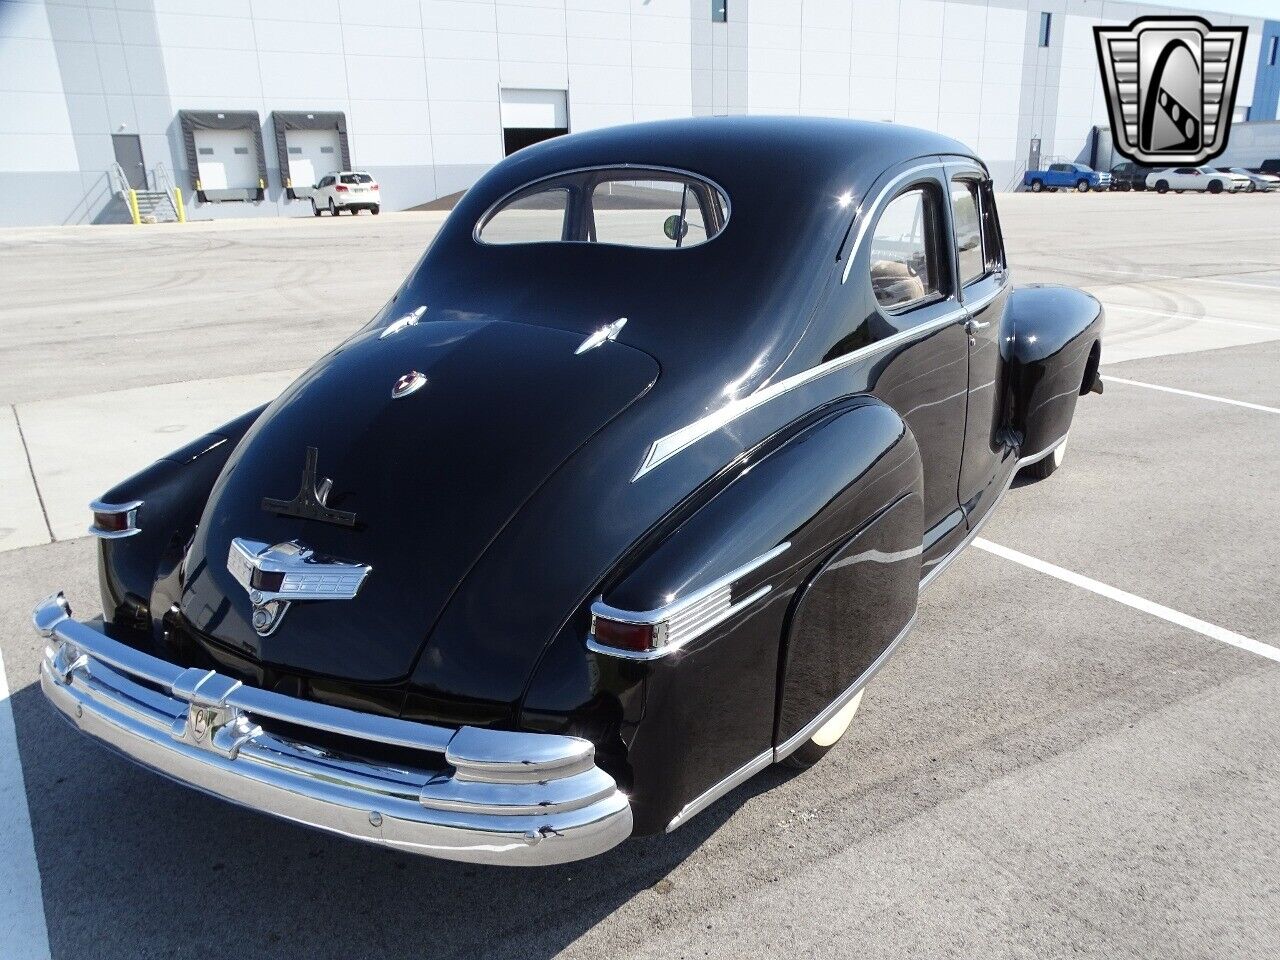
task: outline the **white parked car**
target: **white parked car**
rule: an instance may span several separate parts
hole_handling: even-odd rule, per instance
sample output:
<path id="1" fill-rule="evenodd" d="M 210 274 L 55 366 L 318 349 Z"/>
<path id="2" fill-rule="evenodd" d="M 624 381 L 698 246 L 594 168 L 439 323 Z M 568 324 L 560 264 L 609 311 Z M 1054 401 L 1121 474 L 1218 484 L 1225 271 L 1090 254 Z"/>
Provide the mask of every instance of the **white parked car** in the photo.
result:
<path id="1" fill-rule="evenodd" d="M 1181 167 L 1155 171 L 1147 176 L 1147 187 L 1161 193 L 1173 190 L 1177 192 L 1192 191 L 1215 193 L 1247 191 L 1251 183 L 1248 177 L 1229 172 L 1220 172 L 1208 167 Z"/>
<path id="2" fill-rule="evenodd" d="M 1217 168 L 1219 172 L 1226 172 L 1246 177 L 1250 182 L 1250 186 L 1247 188 L 1248 192 L 1268 192 L 1280 189 L 1280 177 L 1274 174 L 1255 171 L 1242 167 L 1230 167 L 1228 168 Z"/>
<path id="3" fill-rule="evenodd" d="M 326 209 L 331 216 L 337 216 L 341 210 L 349 210 L 354 215 L 362 209 L 369 209 L 375 215 L 379 213 L 381 202 L 379 185 L 369 173 L 357 171 L 338 171 L 324 177 L 314 186 L 311 198 L 314 216 L 319 216 Z"/>

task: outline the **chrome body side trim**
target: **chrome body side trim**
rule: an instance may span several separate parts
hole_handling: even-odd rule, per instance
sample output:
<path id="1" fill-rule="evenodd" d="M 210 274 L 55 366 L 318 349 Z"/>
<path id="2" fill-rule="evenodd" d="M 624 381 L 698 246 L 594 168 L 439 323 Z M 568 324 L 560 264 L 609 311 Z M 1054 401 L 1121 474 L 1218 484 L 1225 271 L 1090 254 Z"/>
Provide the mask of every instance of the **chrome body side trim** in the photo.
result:
<path id="1" fill-rule="evenodd" d="M 580 355 L 605 343 L 616 339 L 622 329 L 629 320 L 625 317 L 621 317 L 615 321 L 600 328 L 588 336 L 575 351 L 575 355 Z"/>
<path id="2" fill-rule="evenodd" d="M 771 748 L 764 751 L 717 783 L 682 808 L 667 825 L 665 832 L 670 833 L 757 773 L 774 763 L 774 752 Z"/>
<path id="3" fill-rule="evenodd" d="M 126 527 L 122 530 L 107 530 L 100 528 L 95 524 L 87 528 L 89 533 L 101 539 L 119 539 L 129 537 L 141 532 L 137 524 L 137 516 L 138 510 L 145 502 L 138 500 L 114 504 L 95 500 L 88 505 L 92 513 L 126 513 Z"/>
<path id="4" fill-rule="evenodd" d="M 339 708 L 250 687 L 214 671 L 184 668 L 118 643 L 93 626 L 75 621 L 61 593 L 40 604 L 32 616 L 37 631 L 49 641 L 40 663 L 40 687 L 53 706 L 75 727 L 144 766 L 183 784 L 246 807 L 329 832 L 410 852 L 469 862 L 515 865 L 556 864 L 593 856 L 614 846 L 632 833 L 631 803 L 608 774 L 595 765 L 594 745 L 576 737 L 463 727 L 456 730 Z M 270 720 L 417 751 L 421 759 L 388 763 L 332 750 L 263 728 Z"/>
<path id="5" fill-rule="evenodd" d="M 790 547 L 790 542 L 785 542 L 693 593 L 653 610 L 645 611 L 629 611 L 613 607 L 599 599 L 592 604 L 593 631 L 587 637 L 587 648 L 595 652 L 632 660 L 654 660 L 671 654 L 758 601 L 771 591 L 772 586 L 766 583 L 735 603 L 731 589 L 735 582 L 779 556 Z M 620 622 L 655 626 L 655 649 L 644 651 L 632 651 L 601 644 L 594 637 L 594 621 L 597 616 Z"/>
<path id="6" fill-rule="evenodd" d="M 931 584 L 944 569 L 975 539 L 983 527 L 991 517 L 1021 469 L 1038 462 L 1051 454 L 1067 441 L 1065 434 L 1043 450 L 1017 460 L 998 496 L 983 516 L 956 547 L 938 562 L 921 581 L 920 586 L 921 591 Z"/>
<path id="7" fill-rule="evenodd" d="M 720 409 L 652 442 L 644 459 L 633 478 L 633 482 L 689 446 L 765 403 L 821 377 L 845 368 L 858 362 L 920 338 L 966 318 L 967 310 L 958 304 L 955 309 L 927 323 L 901 331 L 874 343 L 801 372 L 758 390 L 754 393 L 728 403 Z"/>
<path id="8" fill-rule="evenodd" d="M 912 617 L 890 644 L 881 652 L 873 663 L 843 692 L 815 717 L 798 731 L 774 749 L 774 762 L 780 762 L 809 740 L 822 726 L 851 701 L 889 659 L 914 627 L 918 615 L 913 613 Z"/>

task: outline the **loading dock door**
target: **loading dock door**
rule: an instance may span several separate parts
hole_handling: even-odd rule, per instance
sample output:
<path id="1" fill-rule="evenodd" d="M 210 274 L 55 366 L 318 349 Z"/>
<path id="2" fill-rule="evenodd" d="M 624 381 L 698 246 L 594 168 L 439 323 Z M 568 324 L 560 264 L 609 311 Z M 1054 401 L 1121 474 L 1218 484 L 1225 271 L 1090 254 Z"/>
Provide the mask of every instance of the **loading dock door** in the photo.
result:
<path id="1" fill-rule="evenodd" d="M 196 129 L 194 135 L 199 175 L 202 190 L 241 189 L 257 190 L 259 186 L 259 172 L 253 133 L 244 129 Z"/>
<path id="2" fill-rule="evenodd" d="M 295 190 L 302 191 L 315 185 L 320 178 L 341 169 L 341 158 L 339 134 L 336 129 L 289 129 L 286 134 L 287 153 L 289 168 L 288 175 Z"/>
<path id="3" fill-rule="evenodd" d="M 519 149 L 568 132 L 567 92 L 563 90 L 505 89 L 501 89 L 501 111 L 504 139 L 504 154 L 509 155 Z"/>

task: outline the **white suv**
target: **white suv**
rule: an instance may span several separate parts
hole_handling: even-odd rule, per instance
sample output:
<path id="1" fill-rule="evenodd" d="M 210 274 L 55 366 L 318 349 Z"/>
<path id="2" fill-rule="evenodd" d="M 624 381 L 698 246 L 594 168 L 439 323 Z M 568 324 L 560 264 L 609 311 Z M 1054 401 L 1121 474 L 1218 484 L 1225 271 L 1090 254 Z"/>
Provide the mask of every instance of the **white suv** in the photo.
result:
<path id="1" fill-rule="evenodd" d="M 1161 193 L 1173 190 L 1180 193 L 1187 190 L 1214 193 L 1246 191 L 1251 184 L 1247 177 L 1228 172 L 1219 172 L 1207 167 L 1181 167 L 1155 171 L 1147 176 L 1147 187 Z"/>
<path id="2" fill-rule="evenodd" d="M 356 171 L 340 171 L 325 176 L 315 185 L 311 198 L 313 214 L 318 217 L 325 209 L 334 217 L 342 210 L 350 210 L 354 216 L 360 209 L 369 209 L 375 215 L 380 212 L 380 186 L 368 173 Z"/>

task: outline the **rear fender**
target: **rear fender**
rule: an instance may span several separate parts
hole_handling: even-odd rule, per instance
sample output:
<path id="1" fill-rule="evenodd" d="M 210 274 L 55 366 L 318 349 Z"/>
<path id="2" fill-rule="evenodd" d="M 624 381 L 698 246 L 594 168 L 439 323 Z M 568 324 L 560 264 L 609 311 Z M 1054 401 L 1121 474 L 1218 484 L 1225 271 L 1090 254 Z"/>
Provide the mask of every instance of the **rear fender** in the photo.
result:
<path id="1" fill-rule="evenodd" d="M 99 577 L 105 621 L 127 635 L 130 630 L 144 636 L 161 630 L 161 617 L 177 599 L 180 590 L 176 582 L 185 546 L 190 541 L 210 491 L 234 449 L 264 408 L 264 404 L 188 444 L 112 488 L 100 498 L 106 503 L 142 502 L 137 515 L 138 534 L 119 539 L 99 540 Z"/>
<path id="2" fill-rule="evenodd" d="M 1103 306 L 1091 295 L 1069 287 L 1037 285 L 1017 288 L 1010 294 L 1006 316 L 1007 334 L 1000 344 L 1006 373 L 1005 422 L 1019 440 L 1020 456 L 1027 457 L 1044 451 L 1068 431 L 1079 395 L 1097 389 L 1101 342 L 1105 320 Z"/>
<path id="3" fill-rule="evenodd" d="M 915 439 L 897 413 L 876 398 L 859 396 L 833 404 L 737 462 L 712 496 L 678 511 L 663 528 L 664 535 L 602 586 L 606 604 L 623 611 L 650 611 L 695 592 L 787 544 L 785 549 L 732 583 L 733 603 L 768 589 L 742 610 L 673 653 L 654 660 L 639 661 L 583 649 L 590 620 L 586 609 L 556 638 L 534 675 L 521 711 L 522 728 L 569 731 L 590 737 L 632 797 L 638 833 L 662 830 L 689 804 L 752 763 L 771 763 L 776 721 L 781 643 L 796 593 L 844 542 L 907 495 L 916 501 L 914 592 L 918 583 L 922 471 Z"/>

